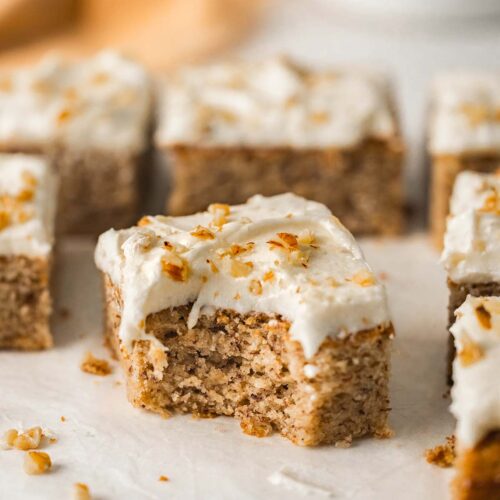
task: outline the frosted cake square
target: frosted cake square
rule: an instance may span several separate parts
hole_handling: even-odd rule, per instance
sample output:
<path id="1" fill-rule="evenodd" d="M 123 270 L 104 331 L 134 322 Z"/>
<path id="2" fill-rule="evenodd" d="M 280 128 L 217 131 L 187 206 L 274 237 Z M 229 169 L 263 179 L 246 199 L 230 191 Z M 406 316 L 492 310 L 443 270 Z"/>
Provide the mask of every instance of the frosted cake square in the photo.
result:
<path id="1" fill-rule="evenodd" d="M 431 194 L 430 220 L 433 239 L 437 246 L 442 248 L 450 199 L 455 179 L 458 173 L 465 170 L 486 173 L 495 172 L 500 166 L 500 73 L 479 73 L 456 71 L 440 75 L 435 81 L 432 95 L 429 140 L 429 150 L 432 162 L 431 169 Z"/>
<path id="2" fill-rule="evenodd" d="M 454 338 L 457 354 L 453 367 L 454 385 L 452 389 L 452 401 L 451 410 L 457 419 L 456 438 L 456 476 L 452 485 L 455 500 L 491 500 L 500 498 L 500 313 L 500 297 L 475 297 L 469 296 L 456 313 L 456 321 L 451 330 Z"/>
<path id="3" fill-rule="evenodd" d="M 173 176 L 173 188 L 166 210 L 173 215 L 184 215 L 205 209 L 208 204 L 217 201 L 233 204 L 241 203 L 254 194 L 273 195 L 286 192 L 292 192 L 327 205 L 352 232 L 370 234 L 393 234 L 402 231 L 404 217 L 402 179 L 403 145 L 390 86 L 384 75 L 354 70 L 332 72 L 308 70 L 282 58 L 276 58 L 258 62 L 237 61 L 184 69 L 168 77 L 162 92 L 156 143 L 166 154 Z"/>
<path id="4" fill-rule="evenodd" d="M 50 326 L 51 302 L 49 284 L 53 247 L 54 222 L 57 193 L 57 182 L 53 172 L 42 158 L 33 156 L 0 154 L 0 349 L 20 349 L 31 350 L 47 348 L 52 345 Z"/>
<path id="5" fill-rule="evenodd" d="M 61 179 L 58 228 L 65 232 L 98 234 L 111 226 L 123 227 L 132 223 L 137 216 L 140 189 L 139 176 L 144 177 L 145 173 L 141 167 L 141 162 L 148 149 L 151 117 L 151 87 L 148 75 L 140 65 L 116 53 L 108 51 L 79 62 L 66 62 L 56 57 L 47 57 L 33 66 L 0 73 L 0 151 L 44 154 L 49 157 Z"/>
<path id="6" fill-rule="evenodd" d="M 500 295 L 500 236 L 500 176 L 495 174 L 483 174 L 475 172 L 462 172 L 457 176 L 450 204 L 451 213 L 448 219 L 442 258 L 448 277 L 448 285 L 450 293 L 449 306 L 449 327 L 455 320 L 455 311 L 465 300 L 468 295 L 477 296 L 495 296 Z M 450 336 L 450 364 L 454 354 L 453 342 Z"/>
<path id="7" fill-rule="evenodd" d="M 271 197 L 255 196 L 242 205 L 211 204 L 206 212 L 184 217 L 145 217 L 133 228 L 117 231 L 112 229 L 100 236 L 96 250 L 96 263 L 104 277 L 106 334 L 123 365 L 127 380 L 129 400 L 136 406 L 164 414 L 172 411 L 212 416 L 225 415 L 236 417 L 247 434 L 266 435 L 274 429 L 298 445 L 349 444 L 353 438 L 367 435 L 386 436 L 389 407 L 388 380 L 392 328 L 383 285 L 377 281 L 351 234 L 325 206 L 288 193 Z"/>

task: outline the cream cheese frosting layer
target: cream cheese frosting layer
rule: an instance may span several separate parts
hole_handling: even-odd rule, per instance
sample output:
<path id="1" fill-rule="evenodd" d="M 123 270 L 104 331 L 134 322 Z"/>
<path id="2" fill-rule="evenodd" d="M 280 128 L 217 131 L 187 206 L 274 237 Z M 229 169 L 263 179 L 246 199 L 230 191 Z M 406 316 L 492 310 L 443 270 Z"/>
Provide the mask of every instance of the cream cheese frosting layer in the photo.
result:
<path id="1" fill-rule="evenodd" d="M 189 327 L 195 327 L 200 314 L 210 314 L 217 308 L 231 309 L 239 313 L 258 312 L 280 315 L 291 323 L 290 331 L 293 338 L 300 342 L 307 357 L 312 357 L 327 336 L 337 336 L 388 324 L 390 320 L 384 287 L 376 280 L 353 237 L 324 205 L 290 194 L 271 197 L 254 196 L 245 204 L 231 207 L 217 204 L 210 206 L 207 212 L 184 217 L 144 217 L 137 226 L 121 231 L 110 230 L 100 236 L 95 255 L 97 267 L 109 276 L 122 293 L 123 307 L 119 336 L 128 348 L 134 340 L 145 337 L 144 325 L 147 315 L 167 308 L 193 303 L 188 322 Z"/>
<path id="2" fill-rule="evenodd" d="M 500 297 L 484 297 L 476 298 L 469 296 L 456 313 L 457 320 L 450 330 L 454 336 L 457 353 L 453 366 L 454 384 L 452 390 L 452 401 L 451 410 L 457 420 L 456 435 L 460 446 L 473 447 L 490 432 L 500 428 Z"/>
<path id="3" fill-rule="evenodd" d="M 23 255 L 31 257 L 43 257 L 49 255 L 52 249 L 54 240 L 54 223 L 57 193 L 57 183 L 55 175 L 45 160 L 40 157 L 17 154 L 0 154 L 0 255 Z"/>
<path id="4" fill-rule="evenodd" d="M 398 133 L 391 104 L 388 81 L 380 75 L 360 71 L 330 72 L 310 72 L 298 67 L 282 58 L 274 58 L 259 62 L 228 62 L 199 67 L 188 67 L 173 75 L 164 85 L 159 126 L 155 140 L 162 146 L 193 144 L 199 146 L 219 145 L 321 147 L 352 147 L 367 138 L 389 139 Z"/>
<path id="5" fill-rule="evenodd" d="M 444 74 L 438 77 L 434 83 L 430 135 L 430 151 L 435 154 L 457 154 L 471 152 L 500 152 L 500 73 L 470 73 L 457 71 Z"/>
<path id="6" fill-rule="evenodd" d="M 493 282 L 500 282 L 500 176 L 495 174 L 483 174 L 472 172 L 464 172 L 459 174 L 456 180 L 450 204 L 450 215 L 447 223 L 442 260 L 449 277 L 454 283 Z"/>
<path id="7" fill-rule="evenodd" d="M 36 65 L 0 74 L 0 143 L 10 147 L 26 147 L 39 148 L 58 142 L 77 149 L 93 148 L 118 151 L 139 151 L 145 146 L 151 103 L 151 86 L 146 72 L 140 65 L 112 51 L 104 51 L 89 59 L 78 62 L 65 62 L 54 56 L 48 56 Z"/>

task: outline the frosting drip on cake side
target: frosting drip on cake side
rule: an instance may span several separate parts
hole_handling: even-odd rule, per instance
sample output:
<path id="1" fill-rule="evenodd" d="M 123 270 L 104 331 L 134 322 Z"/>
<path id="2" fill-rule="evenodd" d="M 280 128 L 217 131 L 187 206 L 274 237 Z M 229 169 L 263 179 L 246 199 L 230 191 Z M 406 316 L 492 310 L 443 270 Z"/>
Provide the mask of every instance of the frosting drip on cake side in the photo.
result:
<path id="1" fill-rule="evenodd" d="M 450 72 L 437 78 L 434 84 L 433 92 L 429 147 L 432 154 L 457 154 L 471 152 L 500 152 L 500 73 L 482 73 Z"/>
<path id="2" fill-rule="evenodd" d="M 76 63 L 64 62 L 56 57 L 47 57 L 33 67 L 28 67 L 6 73 L 0 73 L 0 143 L 12 147 L 26 147 L 41 148 L 56 142 L 77 149 L 93 148 L 116 151 L 139 151 L 145 146 L 151 103 L 151 85 L 146 72 L 141 66 L 111 51 L 98 54 L 92 58 Z"/>
<path id="3" fill-rule="evenodd" d="M 452 401 L 451 410 L 457 420 L 457 426 L 456 435 L 460 446 L 472 447 L 480 442 L 489 432 L 500 429 L 500 297 L 486 297 L 474 298 L 469 296 L 462 306 L 456 312 L 456 321 L 451 330 L 454 337 L 457 353 L 453 366 L 454 384 L 452 390 Z"/>
<path id="4" fill-rule="evenodd" d="M 54 222 L 57 193 L 57 183 L 55 175 L 44 160 L 39 157 L 17 154 L 0 154 L 0 255 L 23 255 L 31 257 L 46 256 L 51 252 L 54 240 Z"/>
<path id="5" fill-rule="evenodd" d="M 280 315 L 291 323 L 291 336 L 302 344 L 306 357 L 312 357 L 325 338 L 376 327 L 390 323 L 384 287 L 374 277 L 353 237 L 324 205 L 289 194 L 270 197 L 254 196 L 246 204 L 230 207 L 226 205 L 210 205 L 209 211 L 185 217 L 145 217 L 134 227 L 121 231 L 110 230 L 100 236 L 96 251 L 96 264 L 121 290 L 123 304 L 120 337 L 129 348 L 133 340 L 145 337 L 144 322 L 149 314 L 168 308 L 194 303 L 187 324 L 194 327 L 200 314 L 210 314 L 215 308 L 230 309 L 242 314 L 256 312 Z"/>
<path id="6" fill-rule="evenodd" d="M 442 259 L 450 279 L 456 283 L 482 282 L 483 283 L 500 281 L 500 212 L 500 176 L 495 174 L 483 174 L 471 172 L 462 172 L 456 180 L 450 205 L 451 213 L 447 224 Z"/>
<path id="7" fill-rule="evenodd" d="M 381 75 L 350 71 L 334 73 L 320 72 L 309 72 L 297 67 L 281 58 L 275 58 L 258 63 L 242 62 L 221 63 L 209 66 L 186 68 L 167 80 L 163 93 L 159 127 L 156 137 L 158 143 L 163 146 L 190 144 L 197 146 L 223 145 L 240 146 L 348 147 L 357 144 L 367 138 L 390 139 L 398 133 L 390 100 L 388 83 Z"/>

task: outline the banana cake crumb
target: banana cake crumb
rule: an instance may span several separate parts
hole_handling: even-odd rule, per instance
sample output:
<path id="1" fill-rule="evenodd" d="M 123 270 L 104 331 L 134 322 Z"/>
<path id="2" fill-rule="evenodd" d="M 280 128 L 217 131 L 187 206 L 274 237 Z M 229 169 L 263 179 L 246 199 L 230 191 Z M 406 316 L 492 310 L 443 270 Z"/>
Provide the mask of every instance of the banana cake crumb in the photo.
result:
<path id="1" fill-rule="evenodd" d="M 455 458 L 455 436 L 446 436 L 446 443 L 438 445 L 425 451 L 425 457 L 428 463 L 435 465 L 439 467 L 444 468 L 450 467 L 453 465 Z"/>
<path id="2" fill-rule="evenodd" d="M 101 376 L 106 376 L 112 373 L 112 368 L 108 361 L 94 357 L 91 352 L 88 352 L 82 362 L 80 367 L 82 371 L 91 374 Z"/>

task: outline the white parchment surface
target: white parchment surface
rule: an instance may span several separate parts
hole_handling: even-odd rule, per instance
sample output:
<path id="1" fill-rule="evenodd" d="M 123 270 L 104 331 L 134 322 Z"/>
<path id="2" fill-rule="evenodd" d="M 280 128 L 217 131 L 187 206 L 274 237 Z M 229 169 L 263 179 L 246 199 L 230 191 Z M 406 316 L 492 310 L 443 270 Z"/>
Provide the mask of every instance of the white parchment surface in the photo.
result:
<path id="1" fill-rule="evenodd" d="M 451 471 L 444 471 L 426 463 L 423 453 L 426 448 L 441 442 L 453 429 L 453 421 L 447 410 L 450 401 L 445 398 L 446 314 L 447 292 L 437 253 L 422 234 L 398 240 L 370 240 L 362 242 L 368 261 L 385 278 L 397 334 L 393 354 L 391 423 L 396 436 L 388 440 L 363 439 L 348 449 L 325 447 L 310 449 L 297 447 L 279 436 L 260 439 L 242 434 L 236 421 L 228 418 L 196 420 L 187 415 L 166 419 L 131 407 L 126 399 L 122 375 L 116 362 L 112 361 L 114 373 L 104 378 L 82 373 L 78 366 L 88 349 L 97 356 L 111 358 L 102 344 L 100 282 L 92 260 L 93 242 L 72 240 L 60 244 L 54 283 L 56 310 L 67 309 L 70 316 L 56 312 L 54 317 L 55 349 L 40 353 L 0 352 L 0 430 L 38 425 L 53 432 L 58 438 L 57 443 L 45 446 L 54 464 L 53 470 L 45 476 L 28 476 L 22 471 L 23 451 L 0 450 L 0 500 L 69 499 L 73 482 L 86 482 L 97 500 L 134 499 L 277 499 L 328 498 L 361 500 L 394 498 L 439 500 L 446 498 Z M 159 482 L 159 475 L 167 475 L 171 481 Z"/>

